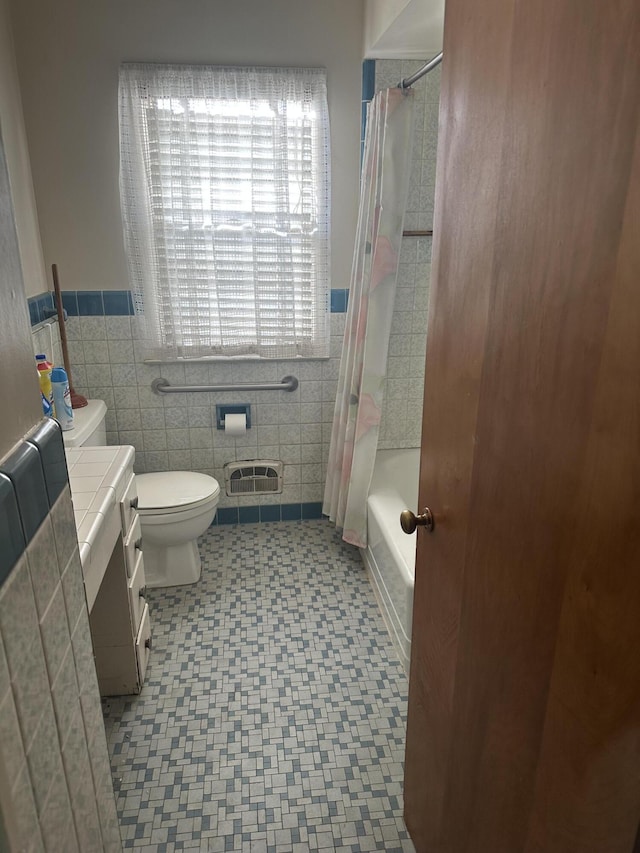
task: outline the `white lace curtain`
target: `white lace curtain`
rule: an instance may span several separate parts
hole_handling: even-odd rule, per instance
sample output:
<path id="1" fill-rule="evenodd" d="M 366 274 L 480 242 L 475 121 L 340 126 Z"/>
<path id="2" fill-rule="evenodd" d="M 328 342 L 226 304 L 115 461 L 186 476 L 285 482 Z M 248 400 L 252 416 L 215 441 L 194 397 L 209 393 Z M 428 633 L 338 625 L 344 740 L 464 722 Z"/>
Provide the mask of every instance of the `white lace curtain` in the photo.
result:
<path id="1" fill-rule="evenodd" d="M 120 185 L 125 244 L 136 311 L 143 317 L 149 356 L 157 358 L 250 355 L 272 358 L 327 357 L 329 344 L 329 126 L 324 69 L 254 68 L 128 64 L 121 67 L 119 97 L 120 133 Z"/>

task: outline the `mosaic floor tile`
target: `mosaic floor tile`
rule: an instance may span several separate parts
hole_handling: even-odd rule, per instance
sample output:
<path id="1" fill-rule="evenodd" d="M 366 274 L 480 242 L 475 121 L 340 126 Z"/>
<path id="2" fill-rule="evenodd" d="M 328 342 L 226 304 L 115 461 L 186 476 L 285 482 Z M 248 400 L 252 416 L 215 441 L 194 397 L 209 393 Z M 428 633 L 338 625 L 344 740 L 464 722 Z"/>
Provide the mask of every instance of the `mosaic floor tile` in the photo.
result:
<path id="1" fill-rule="evenodd" d="M 181 850 L 293 853 L 299 851 L 414 851 L 402 820 L 402 773 L 407 685 L 357 551 L 343 543 L 328 521 L 313 520 L 211 528 L 201 541 L 204 573 L 195 586 L 149 591 L 154 646 L 142 695 L 104 701 L 104 712 L 124 848 L 153 852 Z"/>

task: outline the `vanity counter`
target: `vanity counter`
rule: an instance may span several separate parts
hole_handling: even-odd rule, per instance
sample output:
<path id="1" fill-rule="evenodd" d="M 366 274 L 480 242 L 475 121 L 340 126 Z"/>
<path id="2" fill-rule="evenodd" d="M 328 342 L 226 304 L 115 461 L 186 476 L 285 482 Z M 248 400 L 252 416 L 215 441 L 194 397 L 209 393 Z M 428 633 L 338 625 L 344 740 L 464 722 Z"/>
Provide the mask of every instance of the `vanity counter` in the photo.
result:
<path id="1" fill-rule="evenodd" d="M 105 572 L 122 527 L 119 506 L 132 475 L 135 450 L 130 446 L 104 446 L 67 449 L 66 454 L 82 566 L 89 612 L 93 607 Z"/>
<path id="2" fill-rule="evenodd" d="M 137 488 L 133 467 L 135 452 L 132 446 L 98 446 L 67 449 L 66 454 L 91 630 L 98 681 L 102 696 L 140 693 L 143 685 L 151 647 L 151 631 L 148 605 L 145 598 L 145 582 L 141 532 L 137 509 Z"/>

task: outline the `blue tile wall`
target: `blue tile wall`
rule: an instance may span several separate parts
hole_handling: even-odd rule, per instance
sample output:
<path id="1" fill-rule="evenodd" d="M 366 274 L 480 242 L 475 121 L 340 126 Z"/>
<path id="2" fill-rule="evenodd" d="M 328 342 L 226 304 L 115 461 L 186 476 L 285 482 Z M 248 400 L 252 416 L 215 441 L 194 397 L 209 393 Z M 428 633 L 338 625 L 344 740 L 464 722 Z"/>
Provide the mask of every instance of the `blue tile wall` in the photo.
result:
<path id="1" fill-rule="evenodd" d="M 301 509 L 302 519 L 318 519 L 322 518 L 322 502 L 309 502 L 307 503 L 301 503 Z"/>
<path id="2" fill-rule="evenodd" d="M 52 315 L 55 310 L 54 302 L 54 298 L 52 293 L 47 292 L 31 298 L 28 301 L 28 306 L 31 325 L 35 325 L 42 322 Z"/>
<path id="3" fill-rule="evenodd" d="M 367 109 L 369 102 L 373 99 L 375 92 L 375 60 L 364 60 L 362 70 L 362 96 L 361 129 L 361 159 L 363 156 L 367 114 Z"/>
<path id="4" fill-rule="evenodd" d="M 104 314 L 108 316 L 120 316 L 133 315 L 134 313 L 132 296 L 130 291 L 103 291 L 102 296 L 103 296 Z"/>
<path id="5" fill-rule="evenodd" d="M 260 510 L 259 506 L 243 506 L 239 508 L 239 517 L 238 519 L 239 523 L 256 523 L 260 521 Z"/>
<path id="6" fill-rule="evenodd" d="M 63 306 L 69 316 L 133 316 L 135 312 L 131 293 L 127 290 L 105 291 L 73 291 L 67 290 L 62 292 Z M 31 325 L 36 325 L 47 319 L 54 314 L 55 310 L 54 302 L 52 293 L 43 293 L 29 299 L 28 303 Z M 347 289 L 331 289 L 330 294 L 330 309 L 332 313 L 345 313 L 349 294 Z"/>
<path id="7" fill-rule="evenodd" d="M 331 313 L 345 313 L 347 309 L 349 290 L 347 289 L 333 289 L 331 292 L 331 301 L 330 306 Z"/>
<path id="8" fill-rule="evenodd" d="M 20 520 L 16 493 L 11 480 L 5 474 L 0 474 L 0 586 L 2 585 L 13 567 L 26 548 L 26 543 Z"/>
<path id="9" fill-rule="evenodd" d="M 76 291 L 64 291 L 62 294 L 62 298 L 63 306 L 69 316 L 79 316 L 77 296 Z"/>
<path id="10" fill-rule="evenodd" d="M 102 291 L 77 291 L 78 312 L 80 316 L 105 316 L 105 311 Z"/>
<path id="11" fill-rule="evenodd" d="M 26 542 L 31 540 L 39 527 L 48 514 L 50 509 L 43 467 L 39 451 L 32 445 L 24 441 L 0 464 L 0 471 L 11 479 L 17 498 L 19 511 Z"/>
<path id="12" fill-rule="evenodd" d="M 260 507 L 260 522 L 268 522 L 279 521 L 281 520 L 280 513 L 280 505 L 265 505 Z"/>
<path id="13" fill-rule="evenodd" d="M 239 519 L 238 516 L 238 507 L 220 507 L 217 511 L 214 523 L 221 524 L 237 524 Z"/>
<path id="14" fill-rule="evenodd" d="M 0 465 L 0 584 L 1 586 L 49 513 L 68 481 L 68 476 L 61 431 L 57 421 L 46 418 L 36 427 Z"/>
<path id="15" fill-rule="evenodd" d="M 46 418 L 27 439 L 28 443 L 34 446 L 40 454 L 43 467 L 49 505 L 52 507 L 64 489 L 68 481 L 68 472 L 62 434 L 58 423 L 50 418 Z"/>
<path id="16" fill-rule="evenodd" d="M 301 504 L 281 504 L 281 517 L 283 521 L 287 521 L 300 520 L 302 516 Z"/>

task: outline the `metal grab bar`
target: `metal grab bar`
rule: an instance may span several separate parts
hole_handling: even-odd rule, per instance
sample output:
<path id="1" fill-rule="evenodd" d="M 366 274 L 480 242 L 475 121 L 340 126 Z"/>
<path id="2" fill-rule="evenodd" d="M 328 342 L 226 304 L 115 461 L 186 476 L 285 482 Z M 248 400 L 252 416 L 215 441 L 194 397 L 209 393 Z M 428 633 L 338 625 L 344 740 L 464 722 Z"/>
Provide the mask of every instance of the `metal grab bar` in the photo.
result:
<path id="1" fill-rule="evenodd" d="M 212 385 L 171 386 L 168 380 L 159 377 L 151 382 L 151 387 L 154 393 L 159 394 L 188 393 L 242 391 L 282 390 L 292 392 L 296 390 L 299 384 L 296 376 L 286 376 L 278 383 L 247 383 Z"/>

